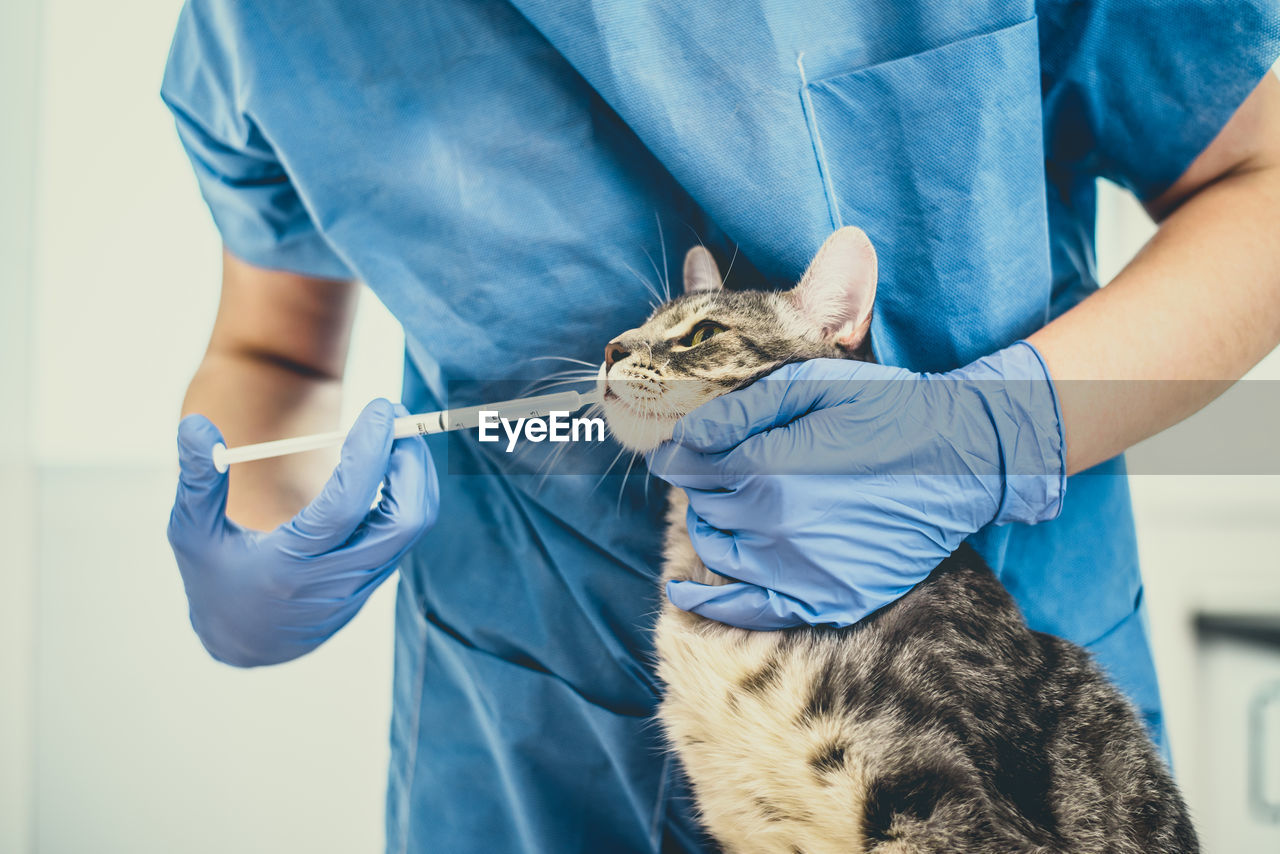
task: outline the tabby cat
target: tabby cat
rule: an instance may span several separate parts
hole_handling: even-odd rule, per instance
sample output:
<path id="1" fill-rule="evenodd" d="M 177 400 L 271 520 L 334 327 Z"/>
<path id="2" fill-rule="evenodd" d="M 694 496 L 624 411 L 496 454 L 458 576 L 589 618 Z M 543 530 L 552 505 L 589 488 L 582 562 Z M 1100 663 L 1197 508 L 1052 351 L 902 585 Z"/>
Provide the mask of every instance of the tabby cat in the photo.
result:
<path id="1" fill-rule="evenodd" d="M 1137 854 L 1198 851 L 1196 836 L 1175 785 L 1128 702 L 1077 645 L 1028 629 L 1013 600 L 976 553 L 962 546 L 903 598 L 848 629 L 806 627 L 755 633 L 721 624 L 664 604 L 657 625 L 658 674 L 665 688 L 659 719 L 690 780 L 704 825 L 726 851 L 732 854 L 876 854 L 1029 852 Z M 613 436 L 630 449 L 647 452 L 670 437 L 675 420 L 708 399 L 750 383 L 788 362 L 820 358 L 871 359 L 868 332 L 876 281 L 876 256 L 864 232 L 845 227 L 828 238 L 799 284 L 789 292 L 726 292 L 712 254 L 697 246 L 684 259 L 685 294 L 659 307 L 642 326 L 616 337 L 606 349 L 605 416 Z M 671 490 L 662 577 L 718 584 L 730 581 L 706 569 L 691 547 L 685 524 L 687 499 L 682 489 Z"/>

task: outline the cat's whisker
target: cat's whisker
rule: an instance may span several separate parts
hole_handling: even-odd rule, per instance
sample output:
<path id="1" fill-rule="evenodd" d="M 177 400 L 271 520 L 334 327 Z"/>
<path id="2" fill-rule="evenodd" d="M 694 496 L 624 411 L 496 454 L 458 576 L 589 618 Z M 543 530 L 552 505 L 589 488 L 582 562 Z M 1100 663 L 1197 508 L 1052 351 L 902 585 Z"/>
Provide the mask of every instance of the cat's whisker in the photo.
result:
<path id="1" fill-rule="evenodd" d="M 602 484 L 618 461 L 626 452 L 626 448 L 621 448 L 606 468 L 603 473 L 590 490 L 590 493 L 594 493 Z"/>
<path id="2" fill-rule="evenodd" d="M 655 219 L 657 226 L 661 252 L 663 261 L 663 274 L 664 292 L 668 301 L 671 299 L 670 282 L 667 253 L 665 245 L 665 240 L 659 213 L 655 209 Z"/>
<path id="3" fill-rule="evenodd" d="M 624 472 L 621 484 L 618 493 L 615 511 L 615 515 L 620 518 L 621 516 L 621 506 L 622 500 L 625 490 L 626 484 L 636 459 L 640 455 L 636 452 L 633 452 Z"/>
<path id="4" fill-rule="evenodd" d="M 587 384 L 594 381 L 594 377 L 568 377 L 570 378 L 551 379 L 536 384 L 530 387 L 535 390 L 542 390 L 566 386 L 574 386 Z"/>
<path id="5" fill-rule="evenodd" d="M 624 263 L 623 265 L 652 296 L 654 300 L 660 303 L 665 302 L 661 293 L 644 277 L 637 271 L 629 265 Z M 654 304 L 651 301 L 650 305 Z"/>
<path id="6" fill-rule="evenodd" d="M 538 477 L 534 489 L 535 494 L 539 494 L 545 485 L 548 478 L 558 462 L 560 456 L 564 451 L 564 447 L 557 449 L 542 462 L 537 473 Z"/>
<path id="7" fill-rule="evenodd" d="M 535 383 L 547 380 L 571 377 L 586 379 L 595 379 L 598 373 L 598 369 L 589 369 L 576 368 L 560 371 L 552 372 L 529 382 Z"/>
<path id="8" fill-rule="evenodd" d="M 598 368 L 574 368 L 553 372 L 545 375 L 539 378 L 541 380 L 571 376 L 594 378 L 598 372 Z"/>
<path id="9" fill-rule="evenodd" d="M 686 220 L 681 219 L 681 224 L 685 226 L 693 236 L 696 243 L 704 248 L 706 248 L 705 242 L 699 232 Z"/>
<path id="10" fill-rule="evenodd" d="M 541 478 L 539 488 L 541 488 L 541 484 L 545 482 L 546 478 L 550 476 L 559 465 L 561 460 L 569 451 L 571 443 L 562 443 L 549 457 Z"/>
<path id="11" fill-rule="evenodd" d="M 548 477 L 552 475 L 560 464 L 564 456 L 569 453 L 574 444 L 566 441 L 545 457 L 537 471 L 538 479 L 535 486 L 535 492 L 541 492 L 545 485 Z M 599 417 L 603 413 L 603 408 L 599 403 L 589 405 L 584 413 L 585 417 Z"/>
<path id="12" fill-rule="evenodd" d="M 721 286 L 723 287 L 726 285 L 728 278 L 731 273 L 739 251 L 739 246 L 735 243 L 734 251 L 727 269 L 721 280 Z"/>
<path id="13" fill-rule="evenodd" d="M 660 283 L 663 288 L 663 293 L 656 295 L 661 300 L 665 302 L 670 300 L 670 289 L 657 265 L 650 252 L 642 247 L 642 249 Z"/>
<path id="14" fill-rule="evenodd" d="M 574 369 L 565 371 L 555 372 L 537 380 L 532 380 L 521 387 L 521 394 L 524 395 L 536 393 L 541 390 L 561 385 L 582 384 L 594 382 L 599 372 L 595 370 L 588 371 L 581 369 Z"/>
<path id="15" fill-rule="evenodd" d="M 538 361 L 551 360 L 571 362 L 588 367 L 594 370 L 598 370 L 599 363 L 594 363 L 579 359 L 563 356 L 546 355 L 546 356 L 529 357 L 526 361 Z"/>
<path id="16" fill-rule="evenodd" d="M 593 383 L 597 379 L 594 372 L 588 375 L 568 376 L 570 375 L 554 376 L 547 377 L 543 380 L 533 383 L 536 385 L 555 384 L 559 385 L 568 384 L 574 384 Z"/>
<path id="17" fill-rule="evenodd" d="M 531 386 L 526 389 L 529 395 L 540 394 L 550 390 L 567 386 L 574 386 L 583 385 L 592 381 L 592 378 L 571 378 L 541 383 Z"/>

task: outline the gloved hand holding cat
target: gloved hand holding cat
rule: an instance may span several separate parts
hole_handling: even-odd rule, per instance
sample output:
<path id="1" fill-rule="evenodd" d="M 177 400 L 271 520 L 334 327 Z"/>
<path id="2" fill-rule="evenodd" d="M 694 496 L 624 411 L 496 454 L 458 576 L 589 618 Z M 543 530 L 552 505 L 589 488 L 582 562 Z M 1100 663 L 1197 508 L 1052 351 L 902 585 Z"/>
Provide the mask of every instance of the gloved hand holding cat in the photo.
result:
<path id="1" fill-rule="evenodd" d="M 1065 441 L 1053 386 L 1040 355 L 1029 343 L 1020 342 L 960 369 L 940 374 L 923 374 L 863 361 L 821 359 L 789 364 L 746 387 L 706 402 L 676 423 L 672 440 L 649 454 L 650 472 L 689 493 L 688 527 L 695 550 L 709 569 L 734 580 L 722 586 L 675 580 L 666 588 L 672 603 L 685 610 L 742 628 L 769 630 L 804 624 L 848 626 L 907 593 L 968 537 L 989 523 L 1046 521 L 1059 514 L 1065 488 Z M 810 291 L 845 289 L 854 308 L 847 325 L 848 336 L 866 336 L 875 286 L 875 262 L 867 244 L 861 272 L 817 258 L 809 275 L 831 280 L 807 283 Z M 863 342 L 847 338 L 841 343 L 852 350 Z M 845 259 L 859 255 L 845 248 Z"/>

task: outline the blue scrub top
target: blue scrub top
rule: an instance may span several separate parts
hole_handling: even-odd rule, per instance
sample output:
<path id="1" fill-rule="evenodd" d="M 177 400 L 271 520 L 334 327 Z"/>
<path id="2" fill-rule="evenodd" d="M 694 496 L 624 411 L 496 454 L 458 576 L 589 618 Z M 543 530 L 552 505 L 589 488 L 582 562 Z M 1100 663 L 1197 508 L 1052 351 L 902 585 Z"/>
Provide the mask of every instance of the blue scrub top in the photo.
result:
<path id="1" fill-rule="evenodd" d="M 552 370 L 531 357 L 556 354 L 598 363 L 606 340 L 645 317 L 650 296 L 633 271 L 678 270 L 683 249 L 701 237 L 740 287 L 789 287 L 831 229 L 860 224 L 878 246 L 882 276 L 872 338 L 881 361 L 921 370 L 952 369 L 1032 332 L 1097 288 L 1093 254 L 1095 179 L 1106 177 L 1149 199 L 1170 185 L 1221 128 L 1280 52 L 1275 7 L 1264 0 L 1007 0 L 856 2 L 637 3 L 632 0 L 446 0 L 368 4 L 323 0 L 189 0 L 179 22 L 162 89 L 228 250 L 258 266 L 365 281 L 404 325 L 407 342 L 404 400 L 412 411 L 445 405 L 452 381 L 469 380 L 475 404 L 489 385 Z M 387 831 L 389 851 L 506 852 L 709 852 L 695 829 L 688 792 L 650 719 L 657 698 L 649 633 L 656 604 L 662 490 L 637 478 L 485 476 L 500 464 L 469 435 L 432 439 L 442 470 L 442 519 L 401 566 Z M 1088 646 L 1161 733 L 1123 461 L 1071 479 L 1064 515 L 1052 523 L 983 530 L 974 539 L 1035 627 Z"/>

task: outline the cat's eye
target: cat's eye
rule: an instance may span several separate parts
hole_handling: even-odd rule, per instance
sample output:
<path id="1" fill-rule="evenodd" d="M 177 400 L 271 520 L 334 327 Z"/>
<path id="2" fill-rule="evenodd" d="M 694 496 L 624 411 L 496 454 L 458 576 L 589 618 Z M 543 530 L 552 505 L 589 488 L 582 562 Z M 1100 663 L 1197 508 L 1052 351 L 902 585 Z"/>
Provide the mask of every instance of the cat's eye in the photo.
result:
<path id="1" fill-rule="evenodd" d="M 725 327 L 710 321 L 703 321 L 696 325 L 691 332 L 681 343 L 691 347 L 696 346 L 724 331 Z"/>

